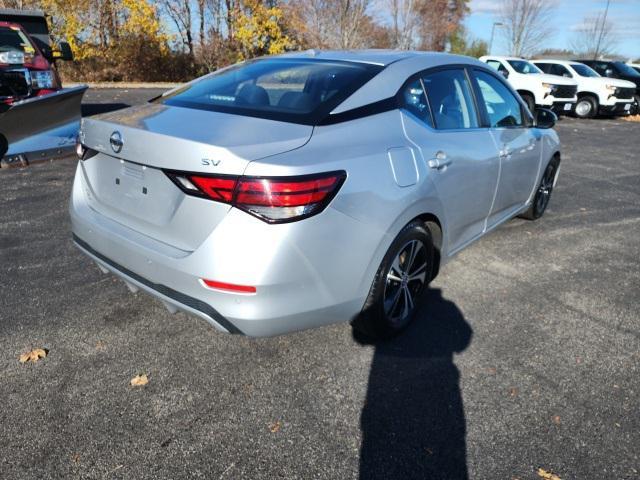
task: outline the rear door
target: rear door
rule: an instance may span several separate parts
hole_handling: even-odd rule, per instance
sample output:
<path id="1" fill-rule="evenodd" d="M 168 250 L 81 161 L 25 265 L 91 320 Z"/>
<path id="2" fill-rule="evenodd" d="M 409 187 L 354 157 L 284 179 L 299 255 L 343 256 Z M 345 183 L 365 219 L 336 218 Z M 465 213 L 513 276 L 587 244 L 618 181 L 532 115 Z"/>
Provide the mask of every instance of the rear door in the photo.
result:
<path id="1" fill-rule="evenodd" d="M 495 198 L 487 224 L 491 226 L 513 215 L 526 203 L 532 193 L 540 167 L 541 155 L 541 133 L 530 126 L 531 120 L 524 107 L 504 81 L 497 76 L 487 71 L 476 69 L 473 74 L 479 103 L 490 129 L 492 137 L 499 152 L 500 164 L 500 175 Z"/>
<path id="2" fill-rule="evenodd" d="M 445 212 L 445 227 L 447 231 L 449 253 L 453 253 L 484 232 L 486 220 L 489 213 L 497 184 L 499 166 L 497 151 L 489 129 L 482 127 L 467 74 L 465 68 L 447 68 L 427 72 L 408 83 L 403 92 L 403 116 L 406 134 L 420 149 Z"/>

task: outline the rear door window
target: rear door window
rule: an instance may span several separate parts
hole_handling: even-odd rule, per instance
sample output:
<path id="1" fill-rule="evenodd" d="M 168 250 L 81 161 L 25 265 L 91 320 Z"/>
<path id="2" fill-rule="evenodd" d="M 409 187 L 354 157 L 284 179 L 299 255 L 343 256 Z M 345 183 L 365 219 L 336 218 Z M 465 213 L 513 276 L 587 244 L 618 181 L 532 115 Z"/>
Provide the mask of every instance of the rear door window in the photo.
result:
<path id="1" fill-rule="evenodd" d="M 572 78 L 572 74 L 567 70 L 567 68 L 562 65 L 558 64 L 552 64 L 551 69 L 549 73 L 553 74 L 554 75 Z"/>
<path id="2" fill-rule="evenodd" d="M 423 85 L 422 80 L 418 78 L 412 81 L 402 90 L 400 102 L 401 108 L 409 112 L 419 120 L 432 128 L 434 127 L 428 103 Z"/>
<path id="3" fill-rule="evenodd" d="M 477 128 L 479 126 L 478 117 L 474 104 L 473 95 L 464 69 L 449 69 L 434 72 L 423 76 L 422 80 L 433 115 L 434 124 L 437 129 L 444 130 Z"/>

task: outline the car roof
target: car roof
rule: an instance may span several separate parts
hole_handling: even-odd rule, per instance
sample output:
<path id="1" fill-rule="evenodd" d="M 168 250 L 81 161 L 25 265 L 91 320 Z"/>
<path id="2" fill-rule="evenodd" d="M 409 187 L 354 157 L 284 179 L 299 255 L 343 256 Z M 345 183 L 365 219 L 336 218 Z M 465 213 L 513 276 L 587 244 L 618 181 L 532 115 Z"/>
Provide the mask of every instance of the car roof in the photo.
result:
<path id="1" fill-rule="evenodd" d="M 542 58 L 544 59 L 535 59 L 530 61 L 534 63 L 538 62 L 551 63 L 552 63 L 568 65 L 579 65 L 583 63 L 581 62 L 571 60 L 553 59 L 546 59 Z"/>
<path id="2" fill-rule="evenodd" d="M 482 59 L 486 59 L 507 60 L 511 60 L 528 61 L 530 61 L 526 59 L 521 57 L 507 56 L 487 55 L 480 57 Z"/>
<path id="3" fill-rule="evenodd" d="M 476 59 L 469 57 L 438 52 L 399 50 L 310 50 L 299 52 L 292 52 L 269 58 L 297 58 L 342 61 L 373 64 L 385 67 L 370 80 L 334 109 L 333 114 L 340 113 L 374 103 L 394 96 L 410 76 L 428 68 L 450 65 L 467 65 L 488 68 L 485 64 Z"/>
<path id="4" fill-rule="evenodd" d="M 430 54 L 432 52 L 425 52 L 402 50 L 369 49 L 363 50 L 329 50 L 311 49 L 305 51 L 291 52 L 279 55 L 275 58 L 298 58 L 341 61 L 372 64 L 382 66 L 386 66 L 397 61 L 409 58 L 418 55 Z"/>

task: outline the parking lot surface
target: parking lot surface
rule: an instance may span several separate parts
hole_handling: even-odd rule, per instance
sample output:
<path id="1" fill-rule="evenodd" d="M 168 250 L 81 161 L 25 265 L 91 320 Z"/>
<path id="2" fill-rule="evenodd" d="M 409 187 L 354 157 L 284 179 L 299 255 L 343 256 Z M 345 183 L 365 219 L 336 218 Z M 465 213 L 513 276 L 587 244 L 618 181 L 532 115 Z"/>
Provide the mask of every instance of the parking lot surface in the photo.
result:
<path id="1" fill-rule="evenodd" d="M 640 162 L 640 124 L 613 120 L 578 121 L 564 118 L 557 127 L 564 147 L 559 181 L 546 215 L 535 223 L 516 218 L 458 255 L 433 282 L 419 319 L 401 338 L 375 346 L 354 341 L 350 325 L 342 324 L 275 338 L 257 339 L 220 334 L 198 318 L 168 313 L 161 304 L 142 293 L 132 294 L 114 276 L 104 275 L 72 245 L 67 207 L 76 160 L 68 160 L 0 173 L 0 478 L 144 479 L 148 478 L 265 479 L 539 479 L 538 468 L 564 479 L 640 479 Z M 86 105 L 101 105 L 137 103 L 153 96 L 154 92 L 99 91 L 87 94 Z M 17 356 L 36 347 L 48 349 L 48 356 L 33 364 L 19 364 Z M 130 387 L 130 378 L 143 373 L 149 375 L 146 387 Z"/>

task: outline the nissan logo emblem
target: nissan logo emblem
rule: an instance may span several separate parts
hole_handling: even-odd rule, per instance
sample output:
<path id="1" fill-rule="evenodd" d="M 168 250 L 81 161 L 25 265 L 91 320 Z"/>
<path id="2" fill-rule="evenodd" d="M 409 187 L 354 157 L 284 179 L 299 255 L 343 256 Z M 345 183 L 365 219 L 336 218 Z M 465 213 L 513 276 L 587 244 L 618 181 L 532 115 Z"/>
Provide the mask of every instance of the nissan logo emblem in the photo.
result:
<path id="1" fill-rule="evenodd" d="M 122 137 L 122 136 L 119 131 L 114 131 L 111 135 L 109 140 L 111 148 L 115 153 L 119 153 L 122 149 L 124 143 Z"/>

